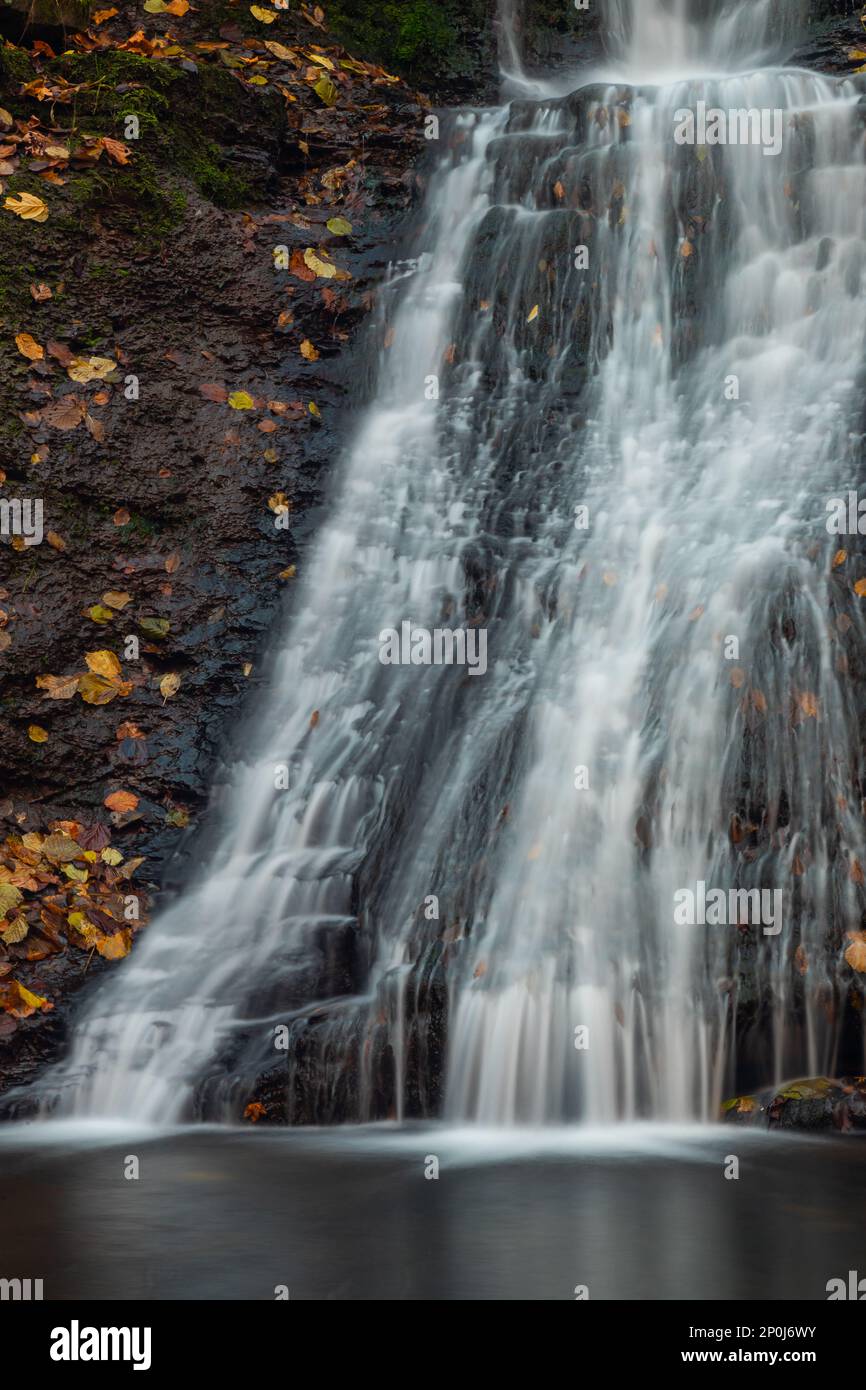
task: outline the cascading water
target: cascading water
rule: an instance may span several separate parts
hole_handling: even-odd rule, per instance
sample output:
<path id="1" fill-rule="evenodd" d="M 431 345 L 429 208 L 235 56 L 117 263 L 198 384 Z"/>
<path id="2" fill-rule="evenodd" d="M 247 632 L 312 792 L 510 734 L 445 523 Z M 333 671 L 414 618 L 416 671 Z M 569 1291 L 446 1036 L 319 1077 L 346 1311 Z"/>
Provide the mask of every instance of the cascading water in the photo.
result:
<path id="1" fill-rule="evenodd" d="M 158 1119 L 236 1114 L 262 1072 L 280 1073 L 290 1119 L 325 1121 L 439 1113 L 491 1123 L 711 1115 L 744 1066 L 767 1084 L 789 1072 L 831 1071 L 850 1040 L 845 932 L 859 929 L 863 895 L 862 766 L 853 674 L 845 662 L 864 632 L 848 572 L 857 545 L 827 536 L 826 500 L 856 486 L 866 322 L 863 123 L 857 83 L 754 64 L 784 38 L 778 5 L 609 0 L 608 27 L 622 39 L 614 76 L 572 93 L 458 118 L 460 138 L 430 189 L 429 252 L 404 279 L 377 395 L 351 452 L 332 516 L 311 556 L 251 758 L 235 777 L 216 850 L 178 903 L 157 920 L 90 1007 L 67 1061 L 43 1085 L 48 1104 L 79 1113 Z M 487 632 L 487 674 L 452 666 L 382 665 L 378 634 L 403 624 Z M 782 890 L 782 927 L 676 925 L 673 895 L 702 881 L 714 888 Z M 781 112 L 781 147 L 677 144 L 678 114 L 706 107 Z"/>

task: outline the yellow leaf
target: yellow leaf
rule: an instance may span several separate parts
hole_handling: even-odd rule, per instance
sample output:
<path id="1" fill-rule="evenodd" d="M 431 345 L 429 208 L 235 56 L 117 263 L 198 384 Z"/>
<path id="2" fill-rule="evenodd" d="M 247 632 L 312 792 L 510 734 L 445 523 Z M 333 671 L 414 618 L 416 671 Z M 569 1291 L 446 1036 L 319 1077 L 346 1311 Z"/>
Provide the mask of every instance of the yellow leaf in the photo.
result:
<path id="1" fill-rule="evenodd" d="M 264 23 L 269 24 L 273 23 L 277 17 L 276 13 L 272 11 L 268 11 L 257 5 L 250 5 L 250 11 L 253 17 Z"/>
<path id="2" fill-rule="evenodd" d="M 81 883 L 87 882 L 89 872 L 85 869 L 80 869 L 69 863 L 65 863 L 62 867 L 62 870 L 71 881 Z"/>
<path id="3" fill-rule="evenodd" d="M 115 654 L 109 650 L 102 650 L 85 653 L 85 661 L 90 671 L 108 680 L 121 674 L 121 665 Z"/>
<path id="4" fill-rule="evenodd" d="M 175 673 L 168 673 L 160 680 L 159 689 L 165 700 L 172 697 L 178 692 L 181 682 L 180 676 Z"/>
<path id="5" fill-rule="evenodd" d="M 529 323 L 533 322 L 538 316 L 539 312 L 539 306 L 536 304 L 531 310 L 527 318 L 526 322 Z"/>
<path id="6" fill-rule="evenodd" d="M 325 278 L 333 278 L 337 273 L 338 267 L 331 262 L 322 260 L 312 248 L 307 248 L 304 252 L 303 258 L 306 265 L 315 272 L 316 275 Z"/>
<path id="7" fill-rule="evenodd" d="M 866 579 L 861 579 L 856 582 L 854 586 L 854 590 L 857 595 L 861 597 L 866 596 Z"/>
<path id="8" fill-rule="evenodd" d="M 102 861 L 110 866 L 116 866 L 122 862 L 122 854 L 116 849 L 110 846 L 105 848 L 101 852 L 101 856 Z"/>
<path id="9" fill-rule="evenodd" d="M 25 1004 L 34 1009 L 49 1009 L 53 1008 L 46 999 L 31 992 L 17 981 L 19 994 Z"/>
<path id="10" fill-rule="evenodd" d="M 49 213 L 48 207 L 42 199 L 26 192 L 22 192 L 13 196 L 7 196 L 4 203 L 5 208 L 25 220 L 31 220 L 42 223 L 48 219 Z"/>
<path id="11" fill-rule="evenodd" d="M 301 354 L 307 361 L 314 362 L 318 360 L 320 355 L 316 348 L 309 340 L 305 339 L 300 346 L 300 350 Z"/>
<path id="12" fill-rule="evenodd" d="M 274 56 L 282 61 L 294 61 L 297 55 L 290 49 L 275 41 L 264 41 L 264 47 Z"/>
<path id="13" fill-rule="evenodd" d="M 20 353 L 30 360 L 40 360 L 44 358 L 44 350 L 29 333 L 21 333 L 16 336 L 15 341 Z"/>
<path id="14" fill-rule="evenodd" d="M 78 676 L 78 693 L 87 705 L 108 705 L 120 695 L 120 691 L 114 681 L 108 681 L 94 673 L 87 676 Z"/>
<path id="15" fill-rule="evenodd" d="M 336 86 L 327 76 L 323 75 L 315 84 L 313 89 L 325 105 L 329 107 L 334 107 L 339 99 L 339 92 Z"/>
<path id="16" fill-rule="evenodd" d="M 96 706 L 104 705 L 116 698 L 119 692 L 116 684 L 95 673 L 80 676 L 78 683 L 78 690 L 84 702 Z"/>
<path id="17" fill-rule="evenodd" d="M 67 368 L 68 377 L 79 383 L 86 384 L 93 380 L 102 379 L 116 369 L 117 364 L 112 359 L 96 357 L 85 358 L 75 357 Z"/>
<path id="18" fill-rule="evenodd" d="M 352 231 L 352 224 L 346 219 L 340 216 L 328 219 L 326 226 L 334 235 L 343 236 L 349 235 Z"/>
<path id="19" fill-rule="evenodd" d="M 320 418 L 321 416 L 321 411 L 315 402 L 311 401 L 308 405 L 309 413 L 315 417 Z"/>
<path id="20" fill-rule="evenodd" d="M 841 549 L 836 552 L 833 561 L 832 568 L 835 569 L 844 564 L 847 559 L 847 552 L 845 549 Z"/>
<path id="21" fill-rule="evenodd" d="M 115 613 L 110 609 L 101 605 L 94 605 L 85 611 L 85 615 L 98 624 L 105 624 L 111 621 L 115 617 Z"/>
<path id="22" fill-rule="evenodd" d="M 254 408 L 253 398 L 245 391 L 237 391 L 230 394 L 228 398 L 228 403 L 230 407 L 236 410 L 246 410 Z"/>
<path id="23" fill-rule="evenodd" d="M 28 725 L 28 735 L 31 740 L 36 743 L 44 743 L 48 741 L 49 736 L 47 731 L 43 728 L 35 724 Z"/>

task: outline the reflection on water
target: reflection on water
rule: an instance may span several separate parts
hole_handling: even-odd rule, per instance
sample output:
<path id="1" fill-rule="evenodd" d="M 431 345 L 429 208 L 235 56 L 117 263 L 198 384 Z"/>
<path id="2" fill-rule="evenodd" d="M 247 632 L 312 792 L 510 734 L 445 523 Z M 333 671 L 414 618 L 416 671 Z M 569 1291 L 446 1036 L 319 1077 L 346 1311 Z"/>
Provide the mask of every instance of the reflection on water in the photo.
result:
<path id="1" fill-rule="evenodd" d="M 46 1299 L 273 1299 L 276 1285 L 287 1285 L 293 1300 L 571 1300 L 577 1285 L 588 1285 L 591 1299 L 826 1299 L 826 1281 L 865 1266 L 863 1152 L 859 1141 L 777 1137 L 728 1129 L 648 1128 L 510 1133 L 423 1128 L 269 1132 L 195 1130 L 172 1133 L 56 1125 L 0 1130 L 0 1277 L 43 1277 Z M 724 1179 L 725 1159 L 739 1156 L 739 1180 Z M 132 1155 L 139 1159 L 139 1179 L 123 1177 Z M 424 1177 L 438 1158 L 439 1179 Z"/>

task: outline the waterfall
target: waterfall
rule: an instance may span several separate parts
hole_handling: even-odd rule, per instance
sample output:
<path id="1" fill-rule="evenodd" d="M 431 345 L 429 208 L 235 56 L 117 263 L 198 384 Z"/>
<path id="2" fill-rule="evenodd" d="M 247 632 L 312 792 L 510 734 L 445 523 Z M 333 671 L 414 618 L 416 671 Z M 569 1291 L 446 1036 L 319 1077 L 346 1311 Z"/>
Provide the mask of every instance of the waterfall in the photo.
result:
<path id="1" fill-rule="evenodd" d="M 460 116 L 429 192 L 425 250 L 388 291 L 390 326 L 375 398 L 342 465 L 328 521 L 307 558 L 268 694 L 219 816 L 215 846 L 178 902 L 157 919 L 90 1004 L 66 1061 L 39 1088 L 46 1109 L 152 1120 L 236 1116 L 260 1074 L 277 1076 L 289 1120 L 326 1122 L 442 1113 L 487 1124 L 710 1116 L 744 1070 L 768 1084 L 793 1072 L 831 1072 L 861 1025 L 849 1006 L 844 933 L 859 929 L 864 900 L 861 742 L 848 654 L 865 635 L 852 581 L 857 542 L 827 534 L 827 501 L 857 487 L 866 320 L 863 127 L 858 85 L 771 65 L 789 33 L 773 0 L 715 4 L 668 0 L 608 0 L 607 26 L 620 40 L 611 71 L 578 90 Z M 404 625 L 486 638 L 487 672 L 453 664 L 383 664 L 381 634 Z M 782 893 L 778 932 L 747 921 L 685 925 L 674 917 L 678 893 L 707 890 Z M 758 112 L 750 143 L 679 143 L 674 134 L 700 105 L 712 113 Z"/>

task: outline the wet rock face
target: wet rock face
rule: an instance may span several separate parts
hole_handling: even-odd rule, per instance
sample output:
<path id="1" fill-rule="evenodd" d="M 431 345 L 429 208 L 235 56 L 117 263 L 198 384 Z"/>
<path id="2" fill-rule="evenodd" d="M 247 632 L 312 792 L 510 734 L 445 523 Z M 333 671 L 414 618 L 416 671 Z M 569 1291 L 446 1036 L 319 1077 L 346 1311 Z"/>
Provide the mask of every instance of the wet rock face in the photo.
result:
<path id="1" fill-rule="evenodd" d="M 810 0 L 808 20 L 808 35 L 796 48 L 788 61 L 793 65 L 833 74 L 849 74 L 858 64 L 851 57 L 851 50 L 864 47 L 866 33 L 860 21 L 861 6 L 857 0 Z"/>
<path id="2" fill-rule="evenodd" d="M 780 1088 L 772 1088 L 730 1100 L 723 1105 L 722 1118 L 727 1123 L 804 1132 L 866 1133 L 866 1078 L 857 1076 L 834 1080 L 822 1077 L 789 1082 Z"/>
<path id="3" fill-rule="evenodd" d="M 59 539 L 20 549 L 0 543 L 0 661 L 2 665 L 0 842 L 64 822 L 103 827 L 124 857 L 145 856 L 136 881 L 146 913 L 166 886 L 183 881 L 215 779 L 250 703 L 256 703 L 304 554 L 385 330 L 370 343 L 371 312 L 424 174 L 424 111 L 405 84 L 380 80 L 374 67 L 349 69 L 340 102 L 328 107 L 307 82 L 285 100 L 299 69 L 289 59 L 270 67 L 264 86 L 243 82 L 239 57 L 267 56 L 259 40 L 210 5 L 183 17 L 184 53 L 167 58 L 117 48 L 143 24 L 147 43 L 162 39 L 169 22 L 120 3 L 104 49 L 49 59 L 23 47 L 0 49 L 0 107 L 14 119 L 13 134 L 35 120 L 49 126 L 48 106 L 21 89 L 34 81 L 79 86 L 76 109 L 83 128 L 121 141 L 130 110 L 141 124 L 128 164 L 70 164 L 56 185 L 40 179 L 29 146 L 3 192 L 31 191 L 49 203 L 49 218 L 40 224 L 0 212 L 0 304 L 7 331 L 0 346 L 0 496 L 42 500 L 45 528 Z M 63 1048 L 75 996 L 110 968 L 72 929 L 53 943 L 40 936 L 38 895 L 27 889 L 28 938 L 0 945 L 0 984 L 16 981 L 54 1006 L 22 1018 L 0 1010 L 0 1091 L 25 1083 Z M 114 651 L 130 689 L 102 704 L 47 698 L 35 680 L 87 671 L 86 652 Z M 287 13 L 267 34 L 283 46 L 333 46 L 334 37 Z M 69 377 L 68 362 L 79 357 L 113 360 L 108 380 L 82 384 Z M 49 404 L 74 397 L 87 405 L 74 429 L 57 429 L 43 413 Z M 311 272 L 303 256 L 310 247 L 340 268 L 340 279 Z M 133 810 L 114 813 L 103 800 L 119 787 L 139 798 Z M 44 355 L 28 359 L 13 340 L 29 333 Z M 272 498 L 287 498 L 290 526 L 278 528 Z M 70 103 L 57 102 L 55 124 L 72 125 Z M 105 593 L 130 595 L 120 609 L 102 603 Z M 167 697 L 160 682 L 173 673 L 180 687 Z M 198 41 L 217 43 L 217 56 L 195 50 Z M 30 284 L 48 286 L 50 298 L 36 299 Z M 47 741 L 33 741 L 32 725 L 47 731 Z M 338 214 L 350 229 L 325 226 Z"/>

